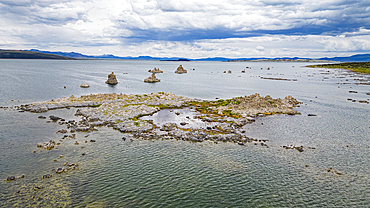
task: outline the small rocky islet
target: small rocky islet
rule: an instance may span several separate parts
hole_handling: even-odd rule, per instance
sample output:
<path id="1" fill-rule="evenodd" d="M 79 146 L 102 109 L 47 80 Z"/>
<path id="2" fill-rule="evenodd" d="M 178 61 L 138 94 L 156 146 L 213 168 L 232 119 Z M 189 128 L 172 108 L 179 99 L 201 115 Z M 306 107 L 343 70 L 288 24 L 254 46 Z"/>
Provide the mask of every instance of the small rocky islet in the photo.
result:
<path id="1" fill-rule="evenodd" d="M 152 83 L 159 82 L 160 82 L 160 79 L 157 78 L 154 72 L 153 72 L 151 76 L 145 79 L 144 78 L 144 82 Z"/>
<path id="2" fill-rule="evenodd" d="M 147 72 L 154 73 L 163 73 L 163 71 L 158 68 L 154 67 L 154 69 L 147 70 L 149 71 Z"/>
<path id="3" fill-rule="evenodd" d="M 107 84 L 114 85 L 118 84 L 118 82 L 114 73 L 113 71 L 112 73 L 108 75 L 108 78 L 106 82 L 105 83 Z"/>
<path id="4" fill-rule="evenodd" d="M 180 66 L 176 69 L 175 73 L 180 74 L 187 73 L 187 70 L 184 69 L 182 65 L 178 65 Z"/>

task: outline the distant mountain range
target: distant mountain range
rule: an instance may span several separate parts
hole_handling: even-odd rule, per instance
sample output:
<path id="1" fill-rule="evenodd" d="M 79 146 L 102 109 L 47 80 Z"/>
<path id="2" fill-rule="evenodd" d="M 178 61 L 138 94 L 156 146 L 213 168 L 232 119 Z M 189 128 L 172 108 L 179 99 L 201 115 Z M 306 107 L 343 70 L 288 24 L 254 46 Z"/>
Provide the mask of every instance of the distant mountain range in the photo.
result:
<path id="1" fill-rule="evenodd" d="M 146 60 L 169 61 L 227 61 L 231 62 L 248 61 L 269 61 L 278 62 L 282 61 L 301 62 L 313 62 L 317 61 L 326 62 L 330 61 L 341 62 L 370 62 L 370 54 L 359 54 L 347 57 L 320 58 L 316 59 L 295 57 L 269 58 L 238 58 L 234 59 L 222 57 L 205 58 L 195 59 L 190 59 L 182 57 L 159 57 L 143 56 L 133 57 L 129 56 L 125 57 L 121 57 L 109 54 L 106 54 L 97 56 L 85 55 L 80 53 L 72 52 L 61 52 L 41 51 L 36 49 L 26 50 L 0 50 L 0 58 L 13 58 L 36 59 L 112 59 L 135 60 Z"/>
<path id="2" fill-rule="evenodd" d="M 328 57 L 317 59 L 320 60 L 331 61 L 348 62 L 370 62 L 370 54 L 359 54 L 348 57 L 340 57 L 326 58 Z"/>
<path id="3" fill-rule="evenodd" d="M 169 61 L 252 61 L 265 60 L 263 61 L 270 60 L 312 60 L 308 58 L 301 58 L 297 57 L 291 58 L 240 58 L 234 59 L 222 57 L 204 58 L 196 59 L 192 59 L 181 57 L 156 57 L 146 56 L 130 57 L 132 56 L 123 57 L 115 56 L 110 54 L 106 54 L 98 56 L 92 56 L 74 52 L 59 52 L 41 51 L 36 49 L 32 49 L 28 51 L 37 52 L 48 54 L 53 54 L 66 57 L 77 59 L 114 59 L 135 60 L 148 60 Z M 370 61 L 370 57 L 369 55 L 369 59 Z"/>

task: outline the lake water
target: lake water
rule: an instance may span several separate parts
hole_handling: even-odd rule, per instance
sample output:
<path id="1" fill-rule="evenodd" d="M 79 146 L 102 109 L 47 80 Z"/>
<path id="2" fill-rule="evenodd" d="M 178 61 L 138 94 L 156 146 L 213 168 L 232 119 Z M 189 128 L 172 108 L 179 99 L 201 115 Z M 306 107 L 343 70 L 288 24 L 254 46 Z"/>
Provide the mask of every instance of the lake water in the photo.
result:
<path id="1" fill-rule="evenodd" d="M 0 109 L 0 207 L 42 207 L 46 206 L 57 207 L 369 207 L 370 200 L 370 105 L 360 101 L 370 101 L 370 76 L 357 74 L 344 70 L 306 68 L 307 63 L 237 62 L 178 62 L 91 60 L 61 61 L 54 60 L 0 60 L 0 106 L 11 108 Z M 247 136 L 259 139 L 267 139 L 269 147 L 250 144 L 243 146 L 232 143 L 194 143 L 182 141 L 164 140 L 151 141 L 145 140 L 123 141 L 121 132 L 105 127 L 91 133 L 78 132 L 75 139 L 61 139 L 64 135 L 55 133 L 64 127 L 37 117 L 41 115 L 55 115 L 65 118 L 79 120 L 74 115 L 76 109 L 62 109 L 39 114 L 16 111 L 12 106 L 69 96 L 102 93 L 142 94 L 161 91 L 172 92 L 181 96 L 211 100 L 229 98 L 257 93 L 279 99 L 291 95 L 303 103 L 297 110 L 301 115 L 275 115 L 258 118 L 256 122 L 244 126 Z M 79 164 L 79 170 L 56 175 L 51 169 L 61 167 L 64 162 Z M 148 69 L 159 68 L 165 73 L 156 75 L 162 82 L 151 84 L 142 81 L 149 76 Z M 62 141 L 60 146 L 51 150 L 40 149 L 35 144 L 51 140 Z M 116 74 L 119 84 L 114 86 L 104 84 L 111 71 Z M 188 74 L 175 74 L 174 72 L 180 63 L 188 70 Z M 304 152 L 281 147 L 286 145 L 304 146 Z M 24 175 L 24 178 L 6 182 L 6 177 Z M 90 88 L 79 88 L 84 81 L 90 84 Z M 289 79 L 294 81 L 264 79 L 260 77 Z M 52 178 L 42 179 L 45 174 L 54 174 Z M 94 139 L 96 143 L 86 142 Z M 313 113 L 318 116 L 306 116 Z M 229 70 L 233 73 L 222 73 Z"/>

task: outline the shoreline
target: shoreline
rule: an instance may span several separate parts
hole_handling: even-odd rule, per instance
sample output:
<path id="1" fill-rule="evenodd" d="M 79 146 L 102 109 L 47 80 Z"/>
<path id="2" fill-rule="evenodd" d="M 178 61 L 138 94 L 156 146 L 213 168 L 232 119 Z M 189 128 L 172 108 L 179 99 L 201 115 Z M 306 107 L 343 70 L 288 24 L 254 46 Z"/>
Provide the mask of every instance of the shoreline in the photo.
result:
<path id="1" fill-rule="evenodd" d="M 354 72 L 365 74 L 370 74 L 370 62 L 345 62 L 347 63 L 331 64 L 309 65 L 305 67 L 316 68 L 330 68 L 343 69 L 350 70 Z"/>

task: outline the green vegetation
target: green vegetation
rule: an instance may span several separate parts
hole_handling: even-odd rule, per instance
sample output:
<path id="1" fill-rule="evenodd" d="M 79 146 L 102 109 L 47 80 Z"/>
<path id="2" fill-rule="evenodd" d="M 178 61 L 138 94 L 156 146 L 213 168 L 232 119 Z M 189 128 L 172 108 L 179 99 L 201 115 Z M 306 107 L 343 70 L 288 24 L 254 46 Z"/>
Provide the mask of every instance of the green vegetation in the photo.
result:
<path id="1" fill-rule="evenodd" d="M 362 73 L 370 74 L 370 62 L 351 62 L 347 63 L 331 64 L 313 65 L 307 67 L 318 68 L 333 68 L 346 69 L 351 70 L 355 72 Z"/>
<path id="2" fill-rule="evenodd" d="M 218 110 L 215 110 L 210 107 L 215 107 L 226 106 L 230 104 L 230 103 L 238 105 L 240 102 L 239 100 L 229 99 L 225 100 L 221 99 L 220 100 L 214 101 L 190 102 L 188 105 L 189 106 L 195 106 L 195 110 L 196 110 L 202 114 L 206 114 L 211 117 L 228 116 L 228 117 L 239 118 L 241 117 L 241 115 L 232 113 L 232 110 L 225 110 L 221 113 L 223 114 L 219 114 Z"/>
<path id="3" fill-rule="evenodd" d="M 232 113 L 232 110 L 223 110 L 222 114 L 223 112 L 223 115 L 230 117 L 239 118 L 242 117 L 238 114 L 236 114 Z"/>
<path id="4" fill-rule="evenodd" d="M 229 99 L 225 100 L 221 99 L 213 103 L 216 105 L 212 105 L 217 107 L 222 106 L 226 106 L 230 104 L 231 100 Z"/>
<path id="5" fill-rule="evenodd" d="M 215 105 L 212 105 L 216 107 L 222 106 L 226 106 L 230 104 L 231 103 L 237 105 L 238 105 L 242 102 L 238 100 L 234 100 L 236 99 L 240 99 L 239 98 L 238 96 L 237 98 L 224 100 L 220 99 L 220 100 L 214 102 Z"/>

